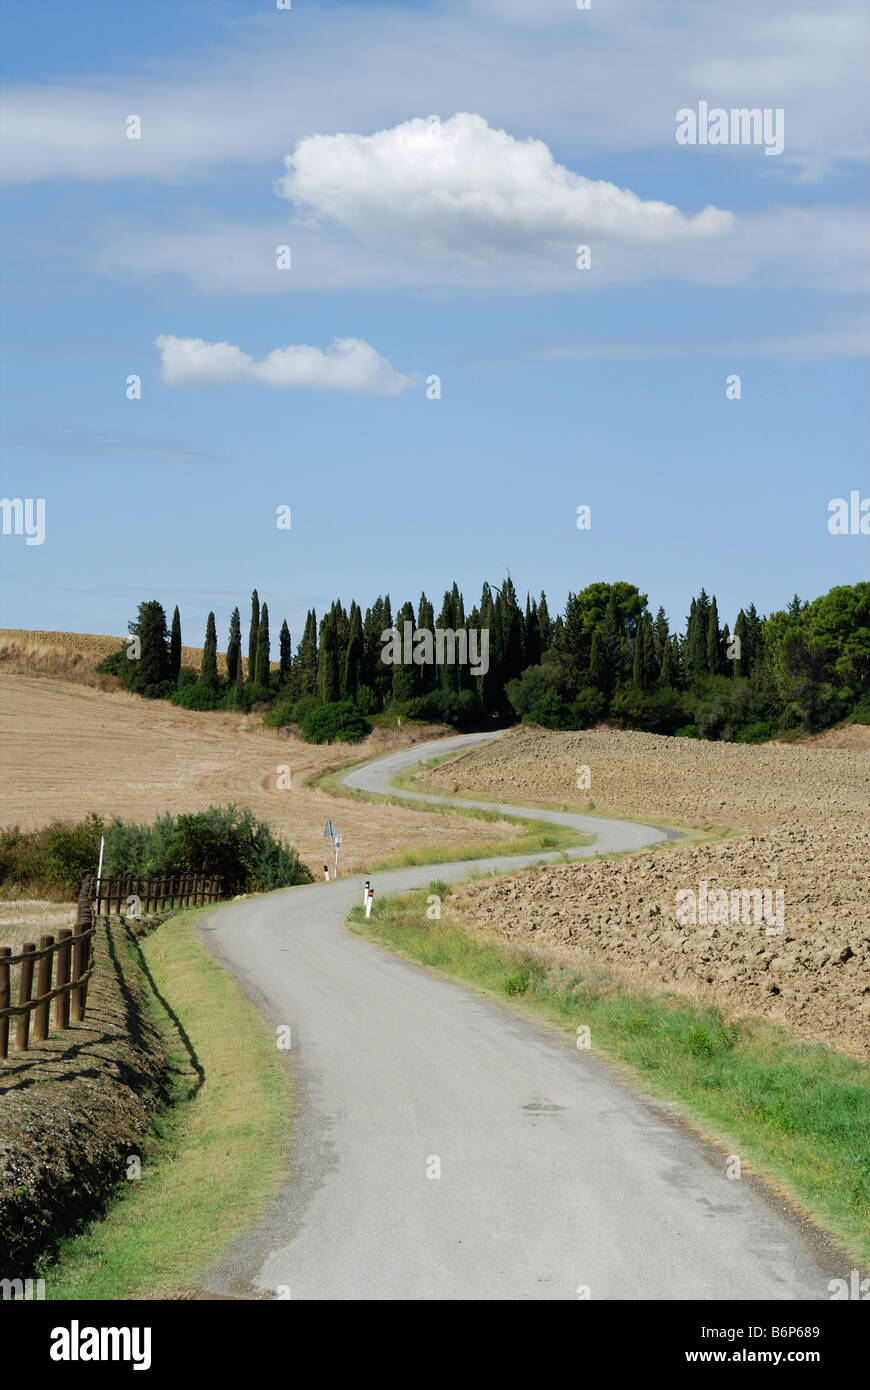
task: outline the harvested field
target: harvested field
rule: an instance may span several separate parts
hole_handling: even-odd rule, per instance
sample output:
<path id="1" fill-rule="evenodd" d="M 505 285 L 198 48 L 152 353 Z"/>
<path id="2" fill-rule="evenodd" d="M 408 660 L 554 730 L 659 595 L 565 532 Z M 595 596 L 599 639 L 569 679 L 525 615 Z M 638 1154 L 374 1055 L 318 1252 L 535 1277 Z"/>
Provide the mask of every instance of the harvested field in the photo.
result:
<path id="1" fill-rule="evenodd" d="M 762 832 L 782 823 L 830 827 L 870 816 L 870 748 L 846 749 L 773 744 L 740 745 L 605 729 L 571 732 L 518 729 L 425 773 L 418 781 L 419 789 L 446 794 L 489 796 L 497 800 L 560 805 L 583 811 L 592 800 L 596 813 L 646 818 L 703 829 L 728 828 Z M 589 791 L 576 788 L 578 765 L 588 766 L 592 777 Z"/>
<path id="2" fill-rule="evenodd" d="M 401 852 L 423 846 L 463 847 L 470 842 L 507 848 L 523 827 L 447 814 L 421 813 L 403 806 L 366 804 L 304 787 L 307 775 L 437 735 L 438 729 L 376 729 L 362 745 L 313 746 L 263 726 L 257 717 L 228 712 L 203 713 L 179 709 L 164 701 L 146 701 L 125 692 L 100 692 L 55 679 L 0 674 L 0 734 L 4 771 L 2 824 L 34 829 L 57 819 L 78 819 L 93 810 L 104 816 L 147 823 L 166 810 L 176 813 L 232 802 L 249 806 L 294 845 L 307 865 L 317 874 L 325 861 L 323 827 L 331 815 L 342 833 L 342 869 L 351 872 Z M 291 768 L 291 789 L 278 789 L 278 766 Z"/>
<path id="3" fill-rule="evenodd" d="M 128 637 L 32 630 L 0 629 L 0 671 L 13 674 L 52 676 L 108 690 L 120 689 L 119 682 L 113 677 L 98 674 L 95 669 L 100 662 L 118 650 Z M 183 645 L 181 651 L 181 664 L 199 670 L 203 649 Z M 226 653 L 217 652 L 218 672 L 226 676 Z M 271 669 L 277 669 L 279 662 L 271 661 Z"/>
<path id="4" fill-rule="evenodd" d="M 605 967 L 629 984 L 669 990 L 718 1003 L 728 1014 L 763 1016 L 857 1056 L 870 1054 L 870 751 L 771 745 L 748 747 L 601 730 L 567 733 L 522 730 L 427 772 L 418 785 L 436 790 L 581 806 L 591 797 L 599 811 L 704 827 L 739 827 L 755 833 L 725 842 L 540 869 L 518 879 L 468 885 L 453 898 L 461 915 L 478 929 L 569 963 Z M 700 882 L 729 893 L 727 921 L 681 925 L 677 920 L 678 890 L 700 891 Z M 769 935 L 766 922 L 733 920 L 732 890 L 783 891 L 782 931 Z M 592 769 L 591 791 L 577 791 L 574 771 L 581 762 Z"/>

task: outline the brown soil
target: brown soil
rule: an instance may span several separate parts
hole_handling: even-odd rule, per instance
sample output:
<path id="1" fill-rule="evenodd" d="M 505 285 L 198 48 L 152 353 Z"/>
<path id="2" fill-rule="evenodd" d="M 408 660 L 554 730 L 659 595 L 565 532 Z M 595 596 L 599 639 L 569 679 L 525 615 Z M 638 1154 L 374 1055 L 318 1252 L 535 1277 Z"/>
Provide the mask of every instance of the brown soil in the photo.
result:
<path id="1" fill-rule="evenodd" d="M 455 896 L 458 909 L 477 928 L 569 963 L 605 966 L 631 984 L 669 990 L 718 1003 L 729 1015 L 753 1014 L 781 1022 L 804 1037 L 826 1042 L 853 1055 L 870 1056 L 870 752 L 769 745 L 755 748 L 598 730 L 580 733 L 519 731 L 425 774 L 421 786 L 522 801 L 558 802 L 584 808 L 592 797 L 596 810 L 698 826 L 747 828 L 756 833 L 724 842 L 545 868 L 518 879 L 468 885 Z M 766 924 L 701 923 L 683 926 L 677 921 L 677 891 L 691 889 L 698 895 L 702 879 L 714 891 L 753 890 L 784 890 L 783 932 L 768 936 Z M 575 768 L 582 762 L 592 769 L 591 790 L 577 791 Z"/>

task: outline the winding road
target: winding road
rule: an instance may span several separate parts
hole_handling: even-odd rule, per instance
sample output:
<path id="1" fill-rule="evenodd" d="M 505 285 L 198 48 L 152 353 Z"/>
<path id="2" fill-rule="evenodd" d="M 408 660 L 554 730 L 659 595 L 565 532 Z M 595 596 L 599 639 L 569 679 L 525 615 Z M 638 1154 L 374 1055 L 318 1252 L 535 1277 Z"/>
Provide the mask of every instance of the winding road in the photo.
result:
<path id="1" fill-rule="evenodd" d="M 564 1035 L 524 1020 L 492 1000 L 440 978 L 354 935 L 343 925 L 351 906 L 362 899 L 362 879 L 354 876 L 227 905 L 202 920 L 202 938 L 255 1002 L 271 1026 L 290 1025 L 294 1105 L 291 1167 L 283 1193 L 201 1283 L 206 1295 L 311 1299 L 653 1299 L 827 1299 L 827 1280 L 842 1273 L 825 1243 L 753 1179 L 728 1180 L 725 1152 L 703 1142 L 678 1121 L 669 1106 L 647 1100 L 607 1066 Z M 596 835 L 596 843 L 571 852 L 577 856 L 647 846 L 677 833 L 661 827 L 518 807 L 508 810 Z M 394 774 L 428 757 L 469 746 L 489 735 L 470 735 L 414 746 L 345 774 L 347 786 L 415 798 L 388 786 Z M 420 888 L 433 879 L 456 880 L 477 869 L 520 867 L 547 857 L 540 854 L 417 867 L 376 875 L 373 885 L 379 895 Z M 427 796 L 423 798 L 505 811 L 506 807 Z"/>

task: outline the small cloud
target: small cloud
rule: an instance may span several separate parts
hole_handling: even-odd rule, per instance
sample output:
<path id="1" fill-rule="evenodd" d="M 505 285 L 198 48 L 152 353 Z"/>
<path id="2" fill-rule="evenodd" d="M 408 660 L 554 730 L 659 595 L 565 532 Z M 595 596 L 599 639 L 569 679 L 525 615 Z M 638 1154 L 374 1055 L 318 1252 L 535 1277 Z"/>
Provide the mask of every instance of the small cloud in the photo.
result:
<path id="1" fill-rule="evenodd" d="M 306 387 L 312 389 L 396 397 L 416 383 L 416 378 L 401 374 L 369 344 L 362 340 L 350 338 L 336 338 L 326 352 L 307 345 L 296 345 L 274 350 L 258 362 L 236 346 L 224 342 L 210 343 L 198 338 L 179 338 L 173 335 L 161 335 L 155 341 L 161 352 L 162 378 L 168 385 L 225 384 L 252 381 L 278 387 Z"/>

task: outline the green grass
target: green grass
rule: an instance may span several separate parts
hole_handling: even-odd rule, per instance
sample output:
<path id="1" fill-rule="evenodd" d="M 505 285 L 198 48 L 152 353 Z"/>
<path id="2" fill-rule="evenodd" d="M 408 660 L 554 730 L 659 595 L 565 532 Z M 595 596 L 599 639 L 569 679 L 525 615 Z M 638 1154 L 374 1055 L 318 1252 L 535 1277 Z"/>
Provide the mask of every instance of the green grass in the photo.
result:
<path id="1" fill-rule="evenodd" d="M 436 922 L 426 918 L 426 898 L 435 891 L 444 899 L 450 890 L 434 883 L 421 892 L 379 900 L 368 923 L 358 907 L 349 916 L 354 930 L 391 950 L 492 995 L 508 1006 L 574 1035 L 582 1024 L 590 1028 L 592 1051 L 604 1056 L 654 1097 L 677 1102 L 686 1119 L 750 1168 L 766 1177 L 832 1235 L 851 1258 L 870 1265 L 870 1067 L 820 1044 L 802 1042 L 778 1026 L 754 1018 L 729 1022 L 714 1008 L 696 1006 L 668 993 L 625 991 L 605 971 L 574 970 L 467 931 L 448 915 Z"/>
<path id="2" fill-rule="evenodd" d="M 175 916 L 139 942 L 146 969 L 143 977 L 150 1012 L 161 1032 L 171 1065 L 171 1105 L 159 1112 L 143 1155 L 141 1180 L 129 1183 L 124 1195 L 80 1236 L 64 1242 L 58 1254 L 38 1272 L 46 1279 L 46 1297 L 52 1300 L 158 1298 L 186 1286 L 255 1219 L 282 1179 L 287 1141 L 288 1081 L 276 1040 L 229 974 L 215 962 L 199 941 L 192 924 L 210 908 L 199 908 Z"/>

